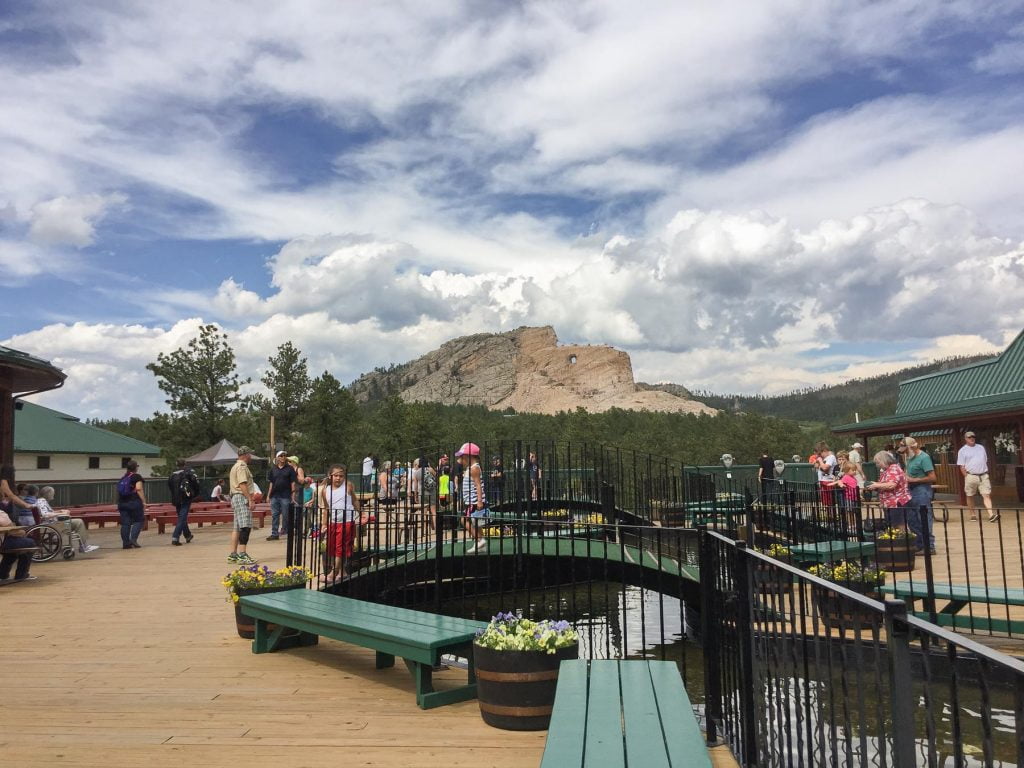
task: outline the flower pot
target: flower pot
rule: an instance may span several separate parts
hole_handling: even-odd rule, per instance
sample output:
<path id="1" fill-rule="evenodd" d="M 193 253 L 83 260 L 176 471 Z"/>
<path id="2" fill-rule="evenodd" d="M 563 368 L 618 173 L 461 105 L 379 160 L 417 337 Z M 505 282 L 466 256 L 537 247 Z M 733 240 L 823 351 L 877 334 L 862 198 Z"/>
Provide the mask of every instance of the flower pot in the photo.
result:
<path id="1" fill-rule="evenodd" d="M 911 572 L 915 569 L 916 548 L 914 539 L 875 539 L 875 562 L 880 570 L 895 572 Z"/>
<path id="2" fill-rule="evenodd" d="M 792 591 L 793 579 L 791 574 L 785 570 L 757 562 L 754 571 L 755 590 L 763 596 L 781 595 Z M 781 562 L 790 563 L 790 556 L 773 558 Z"/>
<path id="3" fill-rule="evenodd" d="M 240 602 L 234 602 L 234 607 L 238 636 L 245 639 L 255 639 L 255 626 L 252 618 L 242 613 Z M 240 596 L 257 595 L 305 588 L 305 584 L 291 585 L 260 589 L 248 588 L 236 589 L 234 593 Z M 272 630 L 276 629 L 276 625 L 268 625 L 268 629 Z M 298 633 L 292 630 L 292 634 Z"/>
<path id="4" fill-rule="evenodd" d="M 854 629 L 869 630 L 881 625 L 883 619 L 880 612 L 864 608 L 858 603 L 846 598 L 831 590 L 814 586 L 813 592 L 815 604 L 820 617 L 828 629 L 850 630 Z M 881 599 L 877 583 L 856 581 L 839 583 L 840 586 L 876 600 Z"/>
<path id="5" fill-rule="evenodd" d="M 578 644 L 557 650 L 553 655 L 542 651 L 499 651 L 474 644 L 473 650 L 477 680 L 478 700 L 483 720 L 491 726 L 508 730 L 544 730 L 548 728 L 553 706 L 559 666 L 562 660 L 579 658 Z"/>

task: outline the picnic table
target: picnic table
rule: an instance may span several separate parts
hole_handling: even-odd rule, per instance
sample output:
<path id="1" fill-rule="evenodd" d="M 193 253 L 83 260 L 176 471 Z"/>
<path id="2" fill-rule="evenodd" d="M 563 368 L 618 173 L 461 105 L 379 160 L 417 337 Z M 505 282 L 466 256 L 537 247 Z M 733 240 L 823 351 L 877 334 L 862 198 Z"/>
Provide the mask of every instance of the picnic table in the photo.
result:
<path id="1" fill-rule="evenodd" d="M 1024 634 L 1024 619 L 1011 619 L 1007 609 L 1005 618 L 992 616 L 991 605 L 1010 606 L 1024 606 L 1024 589 L 995 587 L 965 584 L 933 583 L 930 590 L 926 581 L 898 581 L 892 585 L 882 586 L 882 592 L 907 601 L 915 616 L 932 621 L 932 614 L 928 611 L 913 611 L 915 600 L 932 598 L 949 602 L 934 615 L 938 625 L 961 629 L 1002 632 L 1013 634 Z M 969 609 L 966 613 L 962 612 L 972 604 L 986 606 L 978 610 Z"/>

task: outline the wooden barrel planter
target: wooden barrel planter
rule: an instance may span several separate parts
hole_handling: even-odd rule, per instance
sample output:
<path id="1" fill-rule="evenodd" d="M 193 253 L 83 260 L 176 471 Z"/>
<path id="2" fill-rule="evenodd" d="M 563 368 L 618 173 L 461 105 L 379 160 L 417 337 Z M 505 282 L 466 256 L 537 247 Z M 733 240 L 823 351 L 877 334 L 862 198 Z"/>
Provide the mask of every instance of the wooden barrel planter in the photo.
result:
<path id="1" fill-rule="evenodd" d="M 542 651 L 500 651 L 474 645 L 473 651 L 477 680 L 478 701 L 483 720 L 491 726 L 507 730 L 544 730 L 548 728 L 554 701 L 559 666 L 562 660 L 578 658 L 579 648 L 578 644 L 557 650 L 553 655 Z"/>
<path id="2" fill-rule="evenodd" d="M 813 590 L 815 603 L 820 617 L 828 629 L 849 630 L 857 629 L 869 630 L 881 625 L 883 618 L 880 612 L 864 608 L 852 600 L 847 599 L 836 592 L 814 586 Z M 882 599 L 877 585 L 873 583 L 858 582 L 845 582 L 838 585 L 876 600 Z"/>
<path id="3" fill-rule="evenodd" d="M 252 618 L 242 613 L 240 602 L 234 602 L 234 607 L 238 636 L 245 639 L 255 639 L 255 626 Z M 236 589 L 236 594 L 240 596 L 258 595 L 305 588 L 304 584 L 293 585 L 260 589 Z M 276 625 L 268 625 L 270 630 L 276 629 Z M 290 631 L 296 634 L 298 632 Z"/>
<path id="4" fill-rule="evenodd" d="M 754 578 L 755 588 L 762 597 L 779 596 L 790 593 L 793 585 L 793 578 L 790 573 L 782 569 L 758 563 L 754 570 Z M 789 563 L 789 558 L 775 558 L 783 562 Z"/>
<path id="5" fill-rule="evenodd" d="M 875 539 L 875 560 L 877 567 L 881 570 L 896 572 L 911 572 L 915 569 L 916 551 L 914 539 L 897 539 L 893 540 Z"/>

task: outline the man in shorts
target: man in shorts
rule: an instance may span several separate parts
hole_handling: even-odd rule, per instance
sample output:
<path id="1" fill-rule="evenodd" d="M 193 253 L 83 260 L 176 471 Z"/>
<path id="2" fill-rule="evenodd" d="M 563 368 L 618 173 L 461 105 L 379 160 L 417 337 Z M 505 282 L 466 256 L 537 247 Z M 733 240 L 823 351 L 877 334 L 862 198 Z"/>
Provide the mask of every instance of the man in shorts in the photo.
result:
<path id="1" fill-rule="evenodd" d="M 974 431 L 969 431 L 964 434 L 965 445 L 960 448 L 957 455 L 957 462 L 964 480 L 964 490 L 971 521 L 977 519 L 974 503 L 974 496 L 980 493 L 990 522 L 996 522 L 999 518 L 999 513 L 994 513 L 991 498 L 991 484 L 988 471 L 988 459 L 986 449 L 977 443 L 977 439 Z"/>
<path id="2" fill-rule="evenodd" d="M 227 562 L 240 565 L 250 565 L 259 562 L 245 552 L 252 527 L 252 511 L 255 505 L 253 498 L 253 478 L 248 466 L 252 456 L 252 449 L 244 445 L 238 448 L 238 459 L 229 474 L 229 489 L 234 518 L 234 527 L 231 538 L 232 549 Z"/>

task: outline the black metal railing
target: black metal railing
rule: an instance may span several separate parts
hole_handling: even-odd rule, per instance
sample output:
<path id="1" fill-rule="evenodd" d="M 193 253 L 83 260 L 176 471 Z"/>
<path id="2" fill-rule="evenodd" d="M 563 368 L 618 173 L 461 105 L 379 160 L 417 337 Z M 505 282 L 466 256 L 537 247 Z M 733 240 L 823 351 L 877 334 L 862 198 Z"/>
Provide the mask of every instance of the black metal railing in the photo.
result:
<path id="1" fill-rule="evenodd" d="M 706 529 L 700 533 L 700 547 L 707 737 L 727 741 L 744 766 L 861 766 L 1024 765 L 1024 663 L 908 614 L 904 601 L 879 602 L 878 584 L 854 580 L 841 584 L 821 579 L 750 549 L 746 545 Z"/>

